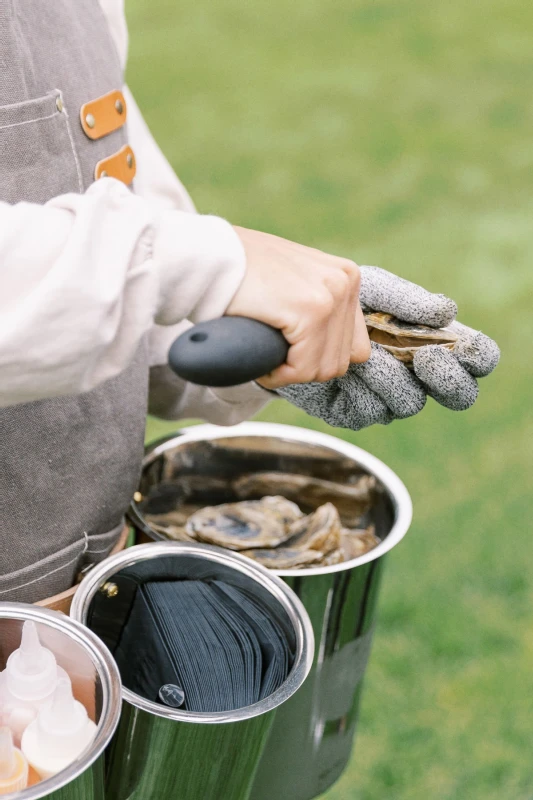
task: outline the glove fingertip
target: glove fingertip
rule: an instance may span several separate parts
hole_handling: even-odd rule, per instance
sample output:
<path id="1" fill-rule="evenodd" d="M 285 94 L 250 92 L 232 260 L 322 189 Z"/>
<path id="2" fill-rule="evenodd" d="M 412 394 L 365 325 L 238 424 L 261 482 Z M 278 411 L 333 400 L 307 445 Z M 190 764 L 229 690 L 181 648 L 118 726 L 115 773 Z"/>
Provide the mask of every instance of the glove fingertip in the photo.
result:
<path id="1" fill-rule="evenodd" d="M 456 395 L 442 394 L 435 391 L 430 391 L 430 396 L 437 402 L 444 407 L 454 411 L 465 411 L 473 406 L 477 399 L 479 391 L 477 385 L 473 388 L 469 387 L 464 389 Z"/>
<path id="2" fill-rule="evenodd" d="M 402 398 L 396 398 L 394 405 L 394 413 L 397 418 L 402 419 L 408 418 L 414 416 L 422 411 L 425 406 L 427 398 L 427 394 L 422 387 L 410 388 L 410 392 Z"/>
<path id="3" fill-rule="evenodd" d="M 494 340 L 484 334 L 479 332 L 472 339 L 463 342 L 459 341 L 454 350 L 454 354 L 461 365 L 476 377 L 484 377 L 488 375 L 495 369 L 499 362 L 501 354 L 500 349 Z"/>
<path id="4" fill-rule="evenodd" d="M 436 328 L 445 327 L 451 323 L 456 318 L 458 311 L 457 304 L 450 298 L 442 294 L 433 295 L 434 301 L 432 308 L 428 308 L 426 316 L 426 324 Z"/>
<path id="5" fill-rule="evenodd" d="M 442 405 L 453 410 L 466 410 L 474 404 L 477 398 L 479 390 L 476 379 L 462 367 L 451 352 L 437 345 L 420 348 L 414 356 L 413 364 L 415 373 L 419 379 L 427 388 L 429 394 Z"/>

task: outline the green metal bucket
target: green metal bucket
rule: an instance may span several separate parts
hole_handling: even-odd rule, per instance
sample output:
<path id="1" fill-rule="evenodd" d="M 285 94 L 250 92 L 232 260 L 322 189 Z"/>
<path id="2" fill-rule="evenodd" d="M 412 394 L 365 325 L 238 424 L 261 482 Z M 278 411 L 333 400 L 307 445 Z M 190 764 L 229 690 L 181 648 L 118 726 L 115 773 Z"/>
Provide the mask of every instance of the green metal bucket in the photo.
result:
<path id="1" fill-rule="evenodd" d="M 87 629 L 60 613 L 30 605 L 16 603 L 0 602 L 0 670 L 4 669 L 8 657 L 20 645 L 23 622 L 32 621 L 36 624 L 41 643 L 53 652 L 59 665 L 65 669 L 71 678 L 75 697 L 83 703 L 98 726 L 96 736 L 90 748 L 66 769 L 49 779 L 36 784 L 24 790 L 4 796 L 7 800 L 38 800 L 43 797 L 52 800 L 104 800 L 104 752 L 112 737 L 119 720 L 121 705 L 121 684 L 117 667 L 105 645 Z"/>

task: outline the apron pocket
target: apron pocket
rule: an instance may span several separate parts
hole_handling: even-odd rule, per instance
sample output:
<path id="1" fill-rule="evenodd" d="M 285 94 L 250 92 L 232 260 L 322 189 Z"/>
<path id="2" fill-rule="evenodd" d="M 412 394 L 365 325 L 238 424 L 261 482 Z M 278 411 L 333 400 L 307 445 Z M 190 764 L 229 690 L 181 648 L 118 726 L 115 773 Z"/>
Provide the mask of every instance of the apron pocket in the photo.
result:
<path id="1" fill-rule="evenodd" d="M 56 196 L 70 192 L 84 192 L 79 163 L 69 125 L 69 119 L 59 90 L 54 90 L 43 97 L 14 104 L 0 106 L 0 200 L 10 203 L 23 202 L 44 203 Z"/>
<path id="2" fill-rule="evenodd" d="M 125 523 L 124 518 L 120 524 L 111 530 L 102 534 L 92 535 L 88 536 L 87 546 L 85 550 L 84 559 L 84 564 L 93 564 L 98 563 L 106 558 L 117 542 L 124 528 Z"/>
<path id="3" fill-rule="evenodd" d="M 70 545 L 30 566 L 25 567 L 5 575 L 0 576 L 0 601 L 33 603 L 53 595 L 58 594 L 70 588 L 74 583 L 82 558 L 87 546 L 87 537 Z"/>

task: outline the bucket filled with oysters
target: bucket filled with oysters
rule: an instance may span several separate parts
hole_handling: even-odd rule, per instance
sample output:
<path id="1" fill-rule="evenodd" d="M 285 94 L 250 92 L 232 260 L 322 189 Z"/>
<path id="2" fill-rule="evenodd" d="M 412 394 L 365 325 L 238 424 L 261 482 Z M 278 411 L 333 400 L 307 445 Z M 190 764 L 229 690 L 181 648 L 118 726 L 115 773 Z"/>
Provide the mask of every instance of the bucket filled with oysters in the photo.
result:
<path id="1" fill-rule="evenodd" d="M 351 755 L 362 687 L 375 625 L 375 611 L 385 554 L 405 536 L 411 520 L 411 504 L 407 489 L 391 469 L 370 454 L 338 438 L 310 430 L 268 423 L 245 423 L 228 429 L 204 424 L 180 432 L 151 446 L 146 453 L 140 486 L 130 510 L 130 519 L 140 539 L 196 541 L 241 553 L 282 576 L 301 599 L 312 620 L 317 647 L 313 669 L 301 689 L 279 709 L 250 797 L 259 800 L 275 797 L 308 800 L 324 792 L 339 777 Z"/>
<path id="2" fill-rule="evenodd" d="M 164 493 L 154 502 L 154 496 L 148 498 L 145 522 L 163 538 L 181 541 L 197 541 L 237 551 L 271 569 L 299 569 L 309 566 L 327 566 L 348 561 L 369 551 L 379 544 L 373 522 L 361 527 L 370 510 L 377 480 L 371 475 L 352 475 L 350 483 L 342 484 L 326 479 L 289 472 L 261 471 L 243 475 L 234 479 L 206 478 L 195 488 L 196 481 L 184 475 L 158 487 Z M 213 494 L 229 492 L 239 499 L 230 502 L 206 506 L 198 503 L 202 495 L 209 494 L 211 488 Z M 160 501 L 165 508 L 175 489 L 180 504 L 169 511 L 161 511 Z M 180 503 L 181 498 L 197 501 Z"/>

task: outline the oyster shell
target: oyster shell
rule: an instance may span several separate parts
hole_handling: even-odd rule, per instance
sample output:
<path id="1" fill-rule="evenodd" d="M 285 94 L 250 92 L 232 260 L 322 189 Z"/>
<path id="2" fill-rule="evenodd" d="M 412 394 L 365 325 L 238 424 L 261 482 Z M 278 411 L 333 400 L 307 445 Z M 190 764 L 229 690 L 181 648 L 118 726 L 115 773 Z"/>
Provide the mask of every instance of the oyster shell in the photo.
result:
<path id="1" fill-rule="evenodd" d="M 241 551 L 241 554 L 246 556 L 271 569 L 295 569 L 313 565 L 318 565 L 322 560 L 324 556 L 322 552 L 311 550 L 292 549 L 284 547 L 279 547 L 275 549 L 253 549 Z"/>
<path id="2" fill-rule="evenodd" d="M 286 543 L 286 547 L 293 549 L 315 550 L 327 554 L 341 546 L 341 524 L 338 512 L 333 503 L 326 503 L 309 515 L 295 521 L 289 526 L 290 537 Z"/>
<path id="3" fill-rule="evenodd" d="M 348 561 L 363 555 L 371 550 L 381 542 L 375 534 L 375 529 L 373 525 L 365 529 L 356 529 L 356 530 L 344 528 L 341 531 L 341 547 L 343 554 L 343 560 Z"/>
<path id="4" fill-rule="evenodd" d="M 449 327 L 437 329 L 422 325 L 416 325 L 400 321 L 390 314 L 379 312 L 370 312 L 364 314 L 369 337 L 373 341 L 381 345 L 399 360 L 411 367 L 416 348 L 428 345 L 439 345 L 449 350 L 453 350 L 459 336 L 453 329 L 453 325 Z"/>
<path id="5" fill-rule="evenodd" d="M 329 501 L 335 505 L 344 524 L 349 527 L 356 527 L 362 515 L 370 509 L 376 482 L 375 476 L 367 475 L 354 476 L 354 483 L 339 483 L 303 475 L 279 472 L 259 472 L 242 476 L 234 482 L 233 488 L 238 497 L 244 499 L 269 495 L 281 495 L 311 509 L 315 509 Z"/>
<path id="6" fill-rule="evenodd" d="M 232 498 L 231 483 L 229 479 L 208 475 L 191 473 L 191 474 L 174 475 L 158 482 L 150 488 L 140 504 L 141 509 L 146 513 L 156 514 L 171 511 L 182 503 L 196 503 L 209 504 L 226 502 Z"/>
<path id="7" fill-rule="evenodd" d="M 370 339 L 383 347 L 396 358 L 409 366 L 413 364 L 413 357 L 419 347 L 429 344 L 437 344 L 452 351 L 459 338 L 452 325 L 447 328 L 431 328 L 426 325 L 413 325 L 408 322 L 403 322 L 389 314 L 384 314 L 380 311 L 374 311 L 365 314 L 365 322 Z"/>
<path id="8" fill-rule="evenodd" d="M 303 517 L 303 513 L 297 504 L 281 496 L 274 496 L 268 495 L 261 498 L 260 501 L 262 508 L 276 515 L 284 525 L 288 525 Z"/>
<path id="9" fill-rule="evenodd" d="M 302 513 L 298 507 L 283 497 L 266 497 L 259 500 L 225 504 L 203 508 L 191 516 L 186 523 L 186 532 L 199 540 L 234 550 L 243 550 L 253 548 L 275 547 L 285 542 L 290 536 L 288 522 L 296 519 Z"/>
<path id="10" fill-rule="evenodd" d="M 190 504 L 183 504 L 178 508 L 165 513 L 153 514 L 145 514 L 145 520 L 151 524 L 168 525 L 172 525 L 180 527 L 184 527 L 190 516 L 202 508 L 202 506 Z"/>
<path id="11" fill-rule="evenodd" d="M 201 508 L 201 506 L 189 504 L 185 504 L 176 509 L 167 513 L 155 514 L 146 514 L 145 519 L 149 526 L 159 533 L 167 538 L 178 541 L 196 541 L 185 529 L 186 522 L 190 516 Z"/>
<path id="12" fill-rule="evenodd" d="M 345 560 L 344 551 L 340 548 L 332 551 L 323 558 L 319 565 L 320 566 L 328 566 L 344 562 Z"/>

